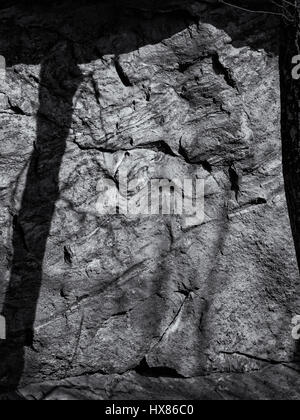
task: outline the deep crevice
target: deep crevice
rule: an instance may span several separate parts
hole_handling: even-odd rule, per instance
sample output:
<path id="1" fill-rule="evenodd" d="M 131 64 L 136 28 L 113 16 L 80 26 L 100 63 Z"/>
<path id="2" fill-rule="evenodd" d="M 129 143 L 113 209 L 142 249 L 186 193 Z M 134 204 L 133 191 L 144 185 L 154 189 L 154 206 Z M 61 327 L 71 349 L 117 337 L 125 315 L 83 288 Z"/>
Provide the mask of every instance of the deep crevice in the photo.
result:
<path id="1" fill-rule="evenodd" d="M 229 176 L 231 184 L 231 190 L 235 193 L 235 197 L 237 201 L 239 196 L 240 190 L 240 177 L 233 165 L 229 167 Z"/>
<path id="2" fill-rule="evenodd" d="M 132 87 L 133 85 L 130 80 L 128 76 L 125 72 L 120 63 L 119 58 L 120 57 L 116 57 L 114 61 L 115 67 L 118 75 L 120 79 L 125 87 Z"/>
<path id="3" fill-rule="evenodd" d="M 12 104 L 9 98 L 8 99 L 8 103 L 10 108 L 13 112 L 14 114 L 19 115 L 25 116 L 27 115 L 19 106 L 15 105 Z"/>
<path id="4" fill-rule="evenodd" d="M 136 148 L 137 149 L 148 149 L 153 151 L 160 152 L 166 155 L 168 155 L 172 157 L 177 157 L 176 155 L 168 144 L 168 143 L 163 140 L 156 142 L 138 145 Z"/>
<path id="5" fill-rule="evenodd" d="M 239 91 L 239 88 L 237 83 L 233 78 L 231 70 L 225 67 L 220 60 L 218 53 L 214 53 L 212 56 L 212 60 L 213 68 L 214 72 L 218 75 L 223 75 L 226 82 L 230 87 Z"/>
<path id="6" fill-rule="evenodd" d="M 256 198 L 252 200 L 251 200 L 249 204 L 254 206 L 256 205 L 260 205 L 267 204 L 267 200 L 265 198 L 259 197 L 257 198 Z"/>
<path id="7" fill-rule="evenodd" d="M 175 370 L 175 369 L 167 367 L 150 367 L 147 362 L 146 358 L 144 358 L 141 362 L 138 367 L 133 370 L 138 374 L 142 376 L 156 378 L 173 378 L 182 379 L 185 377 L 181 375 Z"/>
<path id="8" fill-rule="evenodd" d="M 197 160 L 190 159 L 187 152 L 182 145 L 182 141 L 180 140 L 178 152 L 181 157 L 185 160 L 185 162 L 191 165 L 200 165 L 204 168 L 203 169 L 210 173 L 214 172 L 213 171 L 213 166 L 207 161 L 209 160 L 201 160 L 197 161 Z"/>
<path id="9" fill-rule="evenodd" d="M 65 246 L 64 249 L 64 259 L 65 263 L 70 264 L 71 266 L 72 262 L 72 253 L 70 249 L 68 248 L 70 247 Z"/>

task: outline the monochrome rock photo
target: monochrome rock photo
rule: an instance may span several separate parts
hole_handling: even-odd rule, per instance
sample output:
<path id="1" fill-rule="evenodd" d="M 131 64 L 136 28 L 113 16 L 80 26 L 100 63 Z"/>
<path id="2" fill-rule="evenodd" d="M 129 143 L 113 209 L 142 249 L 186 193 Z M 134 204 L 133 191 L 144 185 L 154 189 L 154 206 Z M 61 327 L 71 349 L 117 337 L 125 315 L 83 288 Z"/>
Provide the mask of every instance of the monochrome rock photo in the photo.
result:
<path id="1" fill-rule="evenodd" d="M 194 415 L 199 408 L 197 402 L 205 400 L 300 400 L 300 0 L 1 0 L 0 11 L 0 400 L 102 400 L 105 415 L 126 415 L 133 418 L 149 415 Z"/>

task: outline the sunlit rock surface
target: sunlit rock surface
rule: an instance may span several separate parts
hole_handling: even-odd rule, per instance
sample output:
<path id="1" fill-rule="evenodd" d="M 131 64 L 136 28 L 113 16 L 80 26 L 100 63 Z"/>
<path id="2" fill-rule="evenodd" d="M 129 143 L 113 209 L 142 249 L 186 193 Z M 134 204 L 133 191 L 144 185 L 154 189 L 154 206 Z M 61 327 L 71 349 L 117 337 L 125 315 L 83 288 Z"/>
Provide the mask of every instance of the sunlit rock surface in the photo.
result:
<path id="1" fill-rule="evenodd" d="M 42 399 L 87 398 L 253 398 L 296 397 L 298 374 L 287 367 L 296 369 L 296 346 L 291 333 L 293 316 L 299 312 L 299 279 L 286 205 L 281 167 L 279 78 L 277 46 L 278 23 L 270 17 L 249 14 L 207 2 L 176 1 L 154 8 L 149 2 L 123 2 L 120 8 L 102 4 L 72 5 L 62 1 L 58 9 L 5 8 L 0 11 L 0 52 L 7 60 L 6 82 L 0 85 L 0 264 L 1 302 L 5 301 L 12 265 L 13 217 L 20 211 L 31 157 L 42 135 L 44 150 L 39 161 L 41 197 L 50 194 L 55 170 L 55 145 L 65 140 L 66 144 L 58 175 L 59 190 L 43 263 L 43 279 L 36 310 L 33 345 L 25 348 L 25 365 L 20 386 L 25 397 Z M 205 219 L 188 225 L 182 216 L 102 215 L 99 209 L 103 200 L 101 182 L 108 180 L 117 187 L 121 171 L 127 172 L 134 197 L 152 179 L 177 179 L 196 178 L 205 180 Z M 39 242 L 39 218 L 44 209 L 38 197 L 22 226 L 28 248 Z M 22 272 L 19 280 L 27 291 L 26 299 L 31 300 L 30 282 L 26 283 L 27 272 Z M 0 383 L 10 380 L 4 373 Z"/>

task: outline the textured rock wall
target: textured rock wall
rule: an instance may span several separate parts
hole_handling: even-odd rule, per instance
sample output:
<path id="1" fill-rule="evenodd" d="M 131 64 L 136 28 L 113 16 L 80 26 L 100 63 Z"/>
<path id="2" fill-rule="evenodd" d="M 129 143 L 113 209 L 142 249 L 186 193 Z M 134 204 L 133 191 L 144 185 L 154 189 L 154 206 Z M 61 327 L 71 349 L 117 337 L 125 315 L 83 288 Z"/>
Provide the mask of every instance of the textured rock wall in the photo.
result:
<path id="1" fill-rule="evenodd" d="M 17 361 L 23 372 L 20 384 L 58 380 L 78 376 L 86 383 L 87 375 L 101 373 L 93 387 L 103 399 L 101 382 L 125 376 L 123 387 L 115 397 L 140 386 L 146 375 L 159 377 L 154 380 L 167 390 L 170 383 L 204 375 L 245 373 L 244 397 L 256 373 L 270 364 L 294 366 L 295 344 L 291 335 L 291 319 L 298 309 L 299 280 L 286 206 L 281 167 L 279 74 L 276 38 L 278 30 L 276 20 L 233 10 L 210 2 L 176 1 L 166 2 L 164 7 L 151 7 L 149 2 L 124 2 L 116 9 L 115 4 L 62 2 L 47 9 L 11 7 L 0 10 L 0 52 L 8 61 L 7 77 L 0 90 L 0 195 L 0 294 L 5 313 L 18 312 L 13 322 L 13 334 L 26 336 L 34 321 L 34 341 L 23 338 L 24 350 L 12 347 L 1 368 L 1 383 L 7 383 L 12 374 L 12 362 Z M 132 187 L 132 194 L 143 188 L 151 178 L 205 178 L 205 222 L 188 226 L 182 218 L 173 216 L 101 216 L 96 208 L 102 198 L 97 187 L 100 179 L 108 178 L 116 183 L 121 169 L 127 170 L 132 181 L 138 176 L 141 185 Z M 186 385 L 172 394 L 180 397 L 191 396 L 190 386 Z M 209 382 L 200 382 L 210 395 Z M 152 394 L 150 381 L 143 391 Z"/>

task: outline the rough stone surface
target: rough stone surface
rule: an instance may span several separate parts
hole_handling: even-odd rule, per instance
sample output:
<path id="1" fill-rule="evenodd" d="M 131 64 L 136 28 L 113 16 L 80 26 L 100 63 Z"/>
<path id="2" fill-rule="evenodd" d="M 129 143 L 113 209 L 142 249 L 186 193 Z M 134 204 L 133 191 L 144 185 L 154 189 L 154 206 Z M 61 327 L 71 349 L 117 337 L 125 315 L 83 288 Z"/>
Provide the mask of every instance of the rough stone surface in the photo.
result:
<path id="1" fill-rule="evenodd" d="M 276 40 L 278 23 L 270 17 L 251 15 L 211 3 L 176 0 L 151 10 L 148 2 L 127 2 L 117 15 L 113 7 L 101 3 L 69 7 L 65 1 L 55 10 L 21 9 L 16 6 L 0 10 L 0 53 L 6 57 L 8 65 L 6 82 L 0 88 L 0 302 L 4 302 L 13 264 L 13 218 L 19 212 L 33 154 L 38 143 L 37 134 L 45 139 L 38 167 L 39 196 L 22 221 L 24 240 L 29 248 L 38 246 L 43 227 L 39 221 L 43 197 L 51 194 L 60 139 L 64 137 L 66 144 L 59 170 L 59 188 L 43 263 L 43 275 L 35 316 L 33 345 L 25 347 L 25 364 L 20 387 L 25 398 L 43 399 L 218 398 L 299 398 L 296 346 L 291 334 L 291 319 L 299 310 L 299 278 L 286 205 L 281 166 L 279 77 Z M 183 218 L 172 216 L 102 216 L 97 209 L 102 199 L 98 182 L 105 177 L 117 183 L 118 171 L 127 169 L 134 194 L 152 178 L 205 178 L 205 223 L 188 225 Z M 27 300 L 31 299 L 31 282 L 23 280 L 31 275 L 23 270 L 19 280 L 27 290 Z M 138 175 L 141 186 L 133 184 Z"/>
<path id="2" fill-rule="evenodd" d="M 111 375 L 107 377 L 96 375 L 72 378 L 59 382 L 52 382 L 32 385 L 22 390 L 19 397 L 31 400 L 119 400 L 159 400 L 163 397 L 167 400 L 256 400 L 299 400 L 299 373 L 284 366 L 276 367 L 264 367 L 261 371 L 242 374 L 237 373 L 213 374 L 209 376 L 186 379 L 163 377 L 149 377 L 139 375 L 133 372 L 122 375 Z"/>

